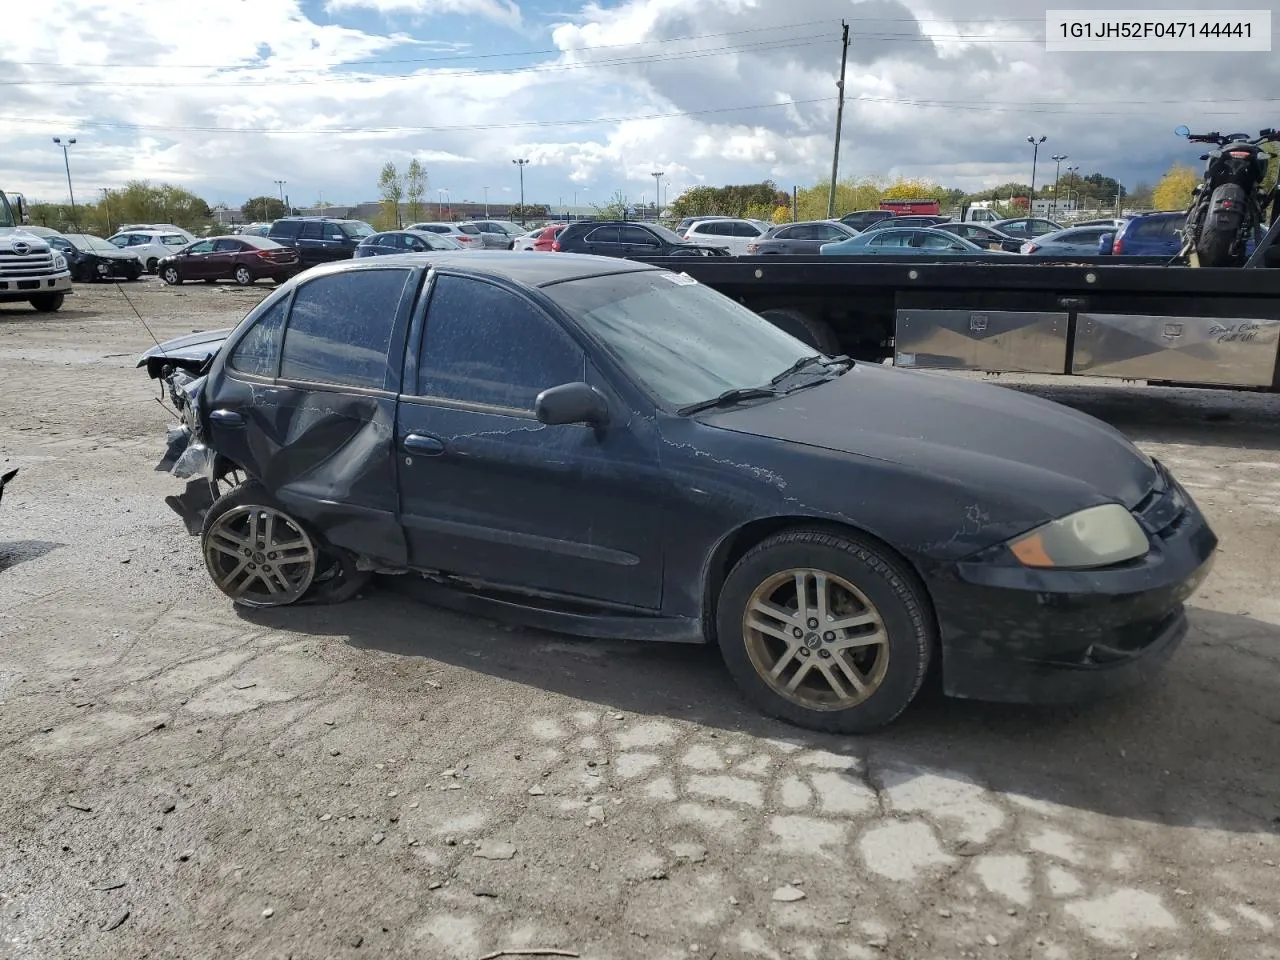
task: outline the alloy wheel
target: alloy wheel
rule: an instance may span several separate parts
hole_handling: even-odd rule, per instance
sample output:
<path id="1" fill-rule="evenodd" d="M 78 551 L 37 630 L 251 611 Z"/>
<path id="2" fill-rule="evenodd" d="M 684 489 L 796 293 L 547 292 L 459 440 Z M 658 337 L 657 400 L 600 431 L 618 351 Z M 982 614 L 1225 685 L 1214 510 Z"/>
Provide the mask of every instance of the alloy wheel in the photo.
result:
<path id="1" fill-rule="evenodd" d="M 231 509 L 217 518 L 204 535 L 205 562 L 210 574 L 218 588 L 238 604 L 255 607 L 268 607 L 289 604 L 301 598 L 308 590 L 316 573 L 317 550 L 309 535 L 288 515 L 273 507 L 262 505 L 246 505 Z"/>
<path id="2" fill-rule="evenodd" d="M 845 710 L 865 702 L 878 690 L 887 672 L 890 652 L 889 637 L 879 612 L 862 591 L 849 581 L 824 570 L 809 568 L 784 570 L 767 578 L 752 593 L 744 611 L 742 626 L 748 656 L 756 672 L 777 694 L 807 709 L 822 711 Z"/>
<path id="3" fill-rule="evenodd" d="M 235 282 L 240 285 L 245 286 L 249 285 L 253 283 L 253 275 L 246 266 L 239 266 L 236 270 L 234 276 Z"/>
<path id="4" fill-rule="evenodd" d="M 175 266 L 169 266 L 163 271 L 162 280 L 167 284 L 172 285 L 176 285 L 180 283 L 180 276 Z"/>

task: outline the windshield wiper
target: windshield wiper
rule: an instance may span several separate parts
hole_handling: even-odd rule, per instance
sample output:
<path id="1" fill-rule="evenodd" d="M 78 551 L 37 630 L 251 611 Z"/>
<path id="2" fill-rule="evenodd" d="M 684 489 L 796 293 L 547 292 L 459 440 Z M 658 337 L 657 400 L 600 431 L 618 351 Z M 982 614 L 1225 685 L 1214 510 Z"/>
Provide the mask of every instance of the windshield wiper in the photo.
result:
<path id="1" fill-rule="evenodd" d="M 815 363 L 819 363 L 826 367 L 842 364 L 852 364 L 851 358 L 843 355 L 832 357 L 828 357 L 818 354 L 800 358 L 786 369 L 771 379 L 770 383 L 775 386 L 788 377 Z"/>
<path id="2" fill-rule="evenodd" d="M 713 398 L 687 405 L 678 409 L 677 414 L 686 415 L 717 407 L 730 405 L 744 400 L 774 397 L 779 396 L 778 391 L 770 387 L 754 386 L 750 387 L 733 388 Z"/>

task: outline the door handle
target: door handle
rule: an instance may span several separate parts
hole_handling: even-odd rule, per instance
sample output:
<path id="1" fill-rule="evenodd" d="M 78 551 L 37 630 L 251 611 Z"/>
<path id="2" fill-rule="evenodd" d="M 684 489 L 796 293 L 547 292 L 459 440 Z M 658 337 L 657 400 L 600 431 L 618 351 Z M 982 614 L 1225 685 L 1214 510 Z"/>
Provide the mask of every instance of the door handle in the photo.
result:
<path id="1" fill-rule="evenodd" d="M 244 426 L 244 419 L 242 415 L 234 411 L 225 409 L 216 409 L 210 413 L 210 420 L 215 423 L 227 426 Z"/>
<path id="2" fill-rule="evenodd" d="M 403 446 L 406 452 L 427 456 L 441 455 L 445 450 L 445 443 L 437 437 L 413 433 L 404 437 Z"/>

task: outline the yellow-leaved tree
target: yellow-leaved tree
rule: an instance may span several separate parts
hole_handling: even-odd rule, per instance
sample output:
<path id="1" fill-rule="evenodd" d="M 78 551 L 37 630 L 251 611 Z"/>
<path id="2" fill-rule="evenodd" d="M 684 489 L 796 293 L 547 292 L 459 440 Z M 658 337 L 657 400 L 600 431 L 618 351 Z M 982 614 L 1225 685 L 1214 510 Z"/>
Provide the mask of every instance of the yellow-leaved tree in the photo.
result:
<path id="1" fill-rule="evenodd" d="M 1153 205 L 1158 209 L 1164 211 L 1183 210 L 1188 206 L 1193 190 L 1199 179 L 1196 169 L 1186 164 L 1174 164 L 1164 175 L 1153 190 Z"/>
<path id="2" fill-rule="evenodd" d="M 946 189 L 940 185 L 924 179 L 911 179 L 899 178 L 884 188 L 881 199 L 892 200 L 931 199 L 943 200 L 947 193 Z"/>

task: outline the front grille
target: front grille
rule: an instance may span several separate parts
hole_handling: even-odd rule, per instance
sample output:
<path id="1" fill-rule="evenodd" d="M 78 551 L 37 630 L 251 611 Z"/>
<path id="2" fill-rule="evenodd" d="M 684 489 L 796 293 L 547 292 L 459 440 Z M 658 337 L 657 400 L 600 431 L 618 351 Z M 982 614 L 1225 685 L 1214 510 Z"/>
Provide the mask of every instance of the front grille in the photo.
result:
<path id="1" fill-rule="evenodd" d="M 0 252 L 0 278 L 13 279 L 43 276 L 53 272 L 53 258 L 51 253 L 31 253 L 21 256 L 7 252 Z"/>

